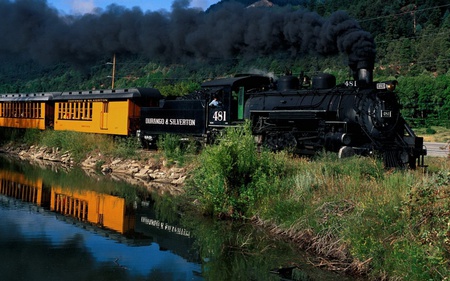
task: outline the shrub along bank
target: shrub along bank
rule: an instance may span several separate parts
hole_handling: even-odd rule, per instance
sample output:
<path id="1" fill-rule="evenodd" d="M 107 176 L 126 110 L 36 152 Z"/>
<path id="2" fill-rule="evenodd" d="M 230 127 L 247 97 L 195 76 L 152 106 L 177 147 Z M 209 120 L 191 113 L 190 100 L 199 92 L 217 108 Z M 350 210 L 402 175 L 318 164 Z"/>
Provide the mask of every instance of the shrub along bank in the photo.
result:
<path id="1" fill-rule="evenodd" d="M 259 152 L 248 129 L 230 129 L 219 141 L 218 145 L 206 147 L 200 154 L 190 179 L 187 183 L 185 197 L 195 204 L 195 210 L 205 214 L 217 217 L 252 219 L 270 228 L 275 234 L 294 240 L 305 249 L 313 250 L 321 258 L 317 261 L 335 270 L 342 270 L 358 274 L 366 274 L 374 278 L 390 278 L 402 280 L 441 280 L 450 275 L 449 263 L 450 243 L 450 222 L 448 218 L 450 210 L 450 175 L 447 160 L 426 172 L 420 171 L 385 170 L 381 162 L 370 158 L 358 158 L 339 159 L 333 154 L 323 154 L 313 161 L 292 157 L 287 152 L 273 153 L 263 150 Z"/>

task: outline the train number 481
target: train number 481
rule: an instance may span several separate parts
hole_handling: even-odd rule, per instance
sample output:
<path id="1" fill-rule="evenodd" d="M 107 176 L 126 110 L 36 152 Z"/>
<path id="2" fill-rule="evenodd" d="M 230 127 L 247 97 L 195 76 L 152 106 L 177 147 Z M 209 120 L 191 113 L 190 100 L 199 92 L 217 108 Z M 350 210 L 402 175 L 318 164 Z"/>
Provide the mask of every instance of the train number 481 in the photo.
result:
<path id="1" fill-rule="evenodd" d="M 215 111 L 212 117 L 213 118 L 215 122 L 223 122 L 227 121 L 227 112 L 225 111 Z"/>

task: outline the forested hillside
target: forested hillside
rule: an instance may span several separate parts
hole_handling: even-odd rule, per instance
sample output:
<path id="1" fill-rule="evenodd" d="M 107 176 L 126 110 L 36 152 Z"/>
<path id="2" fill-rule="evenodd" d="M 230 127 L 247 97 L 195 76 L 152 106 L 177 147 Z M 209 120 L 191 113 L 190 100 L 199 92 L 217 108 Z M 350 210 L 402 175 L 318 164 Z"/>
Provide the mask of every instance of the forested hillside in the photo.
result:
<path id="1" fill-rule="evenodd" d="M 365 35 L 375 46 L 375 79 L 397 79 L 405 116 L 418 125 L 444 124 L 450 117 L 450 50 L 450 4 L 443 0 L 392 1 L 370 0 L 357 1 L 341 0 L 273 0 L 271 7 L 246 8 L 258 1 L 246 0 L 223 0 L 206 11 L 187 8 L 181 1 L 176 2 L 172 11 L 165 13 L 130 10 L 114 5 L 100 14 L 75 17 L 61 17 L 43 1 L 35 1 L 31 4 L 24 1 L 0 3 L 0 23 L 2 27 L 0 53 L 0 92 L 28 92 L 107 88 L 112 87 L 112 70 L 115 65 L 115 87 L 151 86 L 160 88 L 164 93 L 180 95 L 196 89 L 202 81 L 216 77 L 248 72 L 281 74 L 287 70 L 297 73 L 304 71 L 310 75 L 323 71 L 332 72 L 341 81 L 349 76 L 347 64 L 352 51 L 349 47 L 341 47 L 337 41 L 344 31 L 337 29 L 348 24 L 350 29 L 369 34 Z M 113 55 L 117 62 L 113 66 Z"/>

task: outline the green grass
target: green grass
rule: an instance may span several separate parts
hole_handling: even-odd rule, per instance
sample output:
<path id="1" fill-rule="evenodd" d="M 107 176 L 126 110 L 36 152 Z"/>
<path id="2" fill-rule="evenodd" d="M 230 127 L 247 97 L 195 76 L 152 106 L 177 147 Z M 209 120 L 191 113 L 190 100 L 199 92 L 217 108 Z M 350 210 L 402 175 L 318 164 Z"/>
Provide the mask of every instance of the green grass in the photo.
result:
<path id="1" fill-rule="evenodd" d="M 158 149 L 162 154 L 166 160 L 169 165 L 176 164 L 182 166 L 187 162 L 191 162 L 193 157 L 198 153 L 199 146 L 194 139 L 182 140 L 179 136 L 170 134 L 162 135 L 158 140 L 157 145 Z"/>
<path id="2" fill-rule="evenodd" d="M 303 245 L 330 260 L 336 259 L 354 273 L 367 274 L 374 279 L 387 277 L 400 280 L 439 280 L 450 275 L 450 224 L 448 218 L 450 214 L 450 165 L 447 159 L 439 162 L 439 167 L 429 168 L 433 172 L 394 170 L 386 170 L 380 161 L 371 158 L 355 157 L 339 160 L 335 154 L 324 154 L 312 161 L 283 154 L 264 151 L 257 153 L 251 136 L 248 132 L 235 129 L 228 131 L 216 146 L 210 146 L 203 150 L 192 173 L 192 179 L 188 182 L 186 198 L 196 202 L 195 208 L 204 214 L 217 217 L 246 218 L 257 217 Z"/>
<path id="3" fill-rule="evenodd" d="M 450 181 L 447 170 L 442 170 L 436 174 L 423 174 L 419 171 L 384 171 L 379 162 L 364 158 L 353 158 L 342 160 L 335 160 L 328 157 L 314 162 L 299 161 L 297 172 L 292 175 L 296 180 L 289 193 L 271 204 L 275 206 L 272 212 L 264 214 L 264 220 L 274 220 L 286 229 L 302 231 L 310 229 L 317 234 L 325 233 L 334 237 L 346 247 L 354 261 L 361 264 L 369 260 L 371 270 L 370 274 L 376 278 L 385 275 L 403 280 L 441 280 L 441 277 L 449 275 L 449 243 L 450 235 L 448 223 L 448 216 L 450 212 L 450 192 L 447 191 Z M 288 214 L 285 210 L 292 210 Z M 330 245 L 323 245 L 324 249 Z"/>
<path id="4" fill-rule="evenodd" d="M 18 144 L 24 144 L 29 146 L 34 145 L 57 148 L 61 151 L 70 153 L 76 162 L 83 160 L 88 155 L 95 152 L 104 155 L 113 157 L 137 159 L 140 157 L 141 145 L 138 139 L 133 137 L 115 137 L 107 135 L 93 134 L 70 131 L 58 131 L 48 130 L 42 131 L 34 129 L 23 130 L 17 129 L 2 129 L 0 133 L 3 143 L 10 142 Z"/>
<path id="5" fill-rule="evenodd" d="M 424 137 L 424 141 L 431 142 L 446 142 L 450 140 L 450 129 L 444 127 L 438 126 L 429 126 L 431 127 L 423 128 L 418 128 L 414 129 L 415 133 L 419 136 Z"/>

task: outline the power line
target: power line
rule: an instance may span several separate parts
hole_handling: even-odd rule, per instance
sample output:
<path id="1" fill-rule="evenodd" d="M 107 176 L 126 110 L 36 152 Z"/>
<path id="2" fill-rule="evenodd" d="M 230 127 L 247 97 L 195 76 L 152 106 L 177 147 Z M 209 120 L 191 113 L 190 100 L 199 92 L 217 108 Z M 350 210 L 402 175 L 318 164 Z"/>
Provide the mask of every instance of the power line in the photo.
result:
<path id="1" fill-rule="evenodd" d="M 446 4 L 446 5 L 437 6 L 426 8 L 421 9 L 412 11 L 408 11 L 400 13 L 388 15 L 371 18 L 360 20 L 357 21 L 360 22 L 364 22 L 369 21 L 386 18 L 390 17 L 399 16 L 407 14 L 411 14 L 413 12 L 415 13 L 435 9 L 447 7 L 450 7 L 450 4 Z"/>
<path id="2" fill-rule="evenodd" d="M 420 61 L 411 61 L 407 63 L 380 63 L 380 65 L 388 65 L 392 64 L 396 66 L 410 66 L 412 64 L 421 64 L 430 63 L 443 62 L 450 61 L 450 57 L 449 59 L 438 59 L 434 60 Z"/>
<path id="3" fill-rule="evenodd" d="M 376 43 L 381 43 L 397 41 L 401 41 L 411 39 L 418 39 L 428 37 L 433 37 L 441 35 L 445 35 L 450 34 L 450 31 L 445 31 L 447 32 L 442 32 L 429 34 L 425 34 L 418 36 L 405 37 L 394 39 L 384 40 L 380 41 L 376 41 Z"/>

